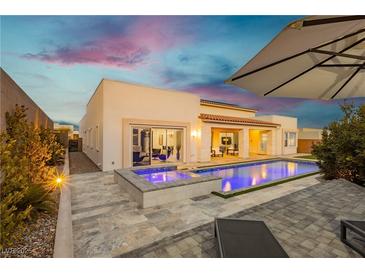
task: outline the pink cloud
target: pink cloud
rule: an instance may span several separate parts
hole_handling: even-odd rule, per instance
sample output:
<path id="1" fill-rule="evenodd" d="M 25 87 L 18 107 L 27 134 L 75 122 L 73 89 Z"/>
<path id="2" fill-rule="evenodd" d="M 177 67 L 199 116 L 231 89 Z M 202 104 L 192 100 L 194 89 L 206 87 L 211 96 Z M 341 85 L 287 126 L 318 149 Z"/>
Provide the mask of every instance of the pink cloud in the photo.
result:
<path id="1" fill-rule="evenodd" d="M 35 54 L 31 53 L 24 54 L 22 58 L 37 60 L 50 63 L 55 63 L 64 65 L 87 64 L 91 64 L 127 68 L 131 68 L 148 63 L 150 54 L 163 51 L 176 45 L 180 45 L 191 40 L 188 34 L 184 35 L 181 31 L 180 27 L 182 22 L 178 19 L 170 17 L 139 17 L 134 23 L 129 26 L 127 30 L 115 35 L 111 35 L 104 37 L 97 37 L 93 40 L 78 45 L 63 47 L 59 47 L 54 50 L 46 50 Z"/>

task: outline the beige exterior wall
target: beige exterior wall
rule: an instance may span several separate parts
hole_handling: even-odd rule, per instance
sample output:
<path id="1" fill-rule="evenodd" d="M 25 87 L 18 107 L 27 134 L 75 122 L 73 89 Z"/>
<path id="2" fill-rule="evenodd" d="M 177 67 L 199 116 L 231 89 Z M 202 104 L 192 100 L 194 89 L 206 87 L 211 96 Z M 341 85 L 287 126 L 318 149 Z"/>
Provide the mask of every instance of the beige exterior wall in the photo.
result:
<path id="1" fill-rule="evenodd" d="M 273 136 L 275 140 L 275 145 L 273 148 L 273 155 L 286 155 L 293 154 L 297 153 L 298 137 L 297 118 L 293 117 L 282 116 L 276 115 L 269 115 L 267 116 L 256 116 L 255 119 L 270 122 L 276 123 L 281 125 L 280 129 L 275 132 Z M 285 147 L 284 144 L 285 132 L 296 132 L 296 138 L 295 145 Z"/>
<path id="2" fill-rule="evenodd" d="M 104 128 L 104 116 L 103 112 L 104 108 L 104 103 L 103 82 L 101 82 L 94 93 L 86 107 L 86 114 L 80 122 L 79 135 L 83 139 L 82 146 L 83 151 L 87 154 L 90 159 L 104 171 L 104 157 L 106 157 L 104 153 L 104 140 L 104 136 L 103 132 Z"/>
<path id="3" fill-rule="evenodd" d="M 4 70 L 0 68 L 0 132 L 6 129 L 6 125 L 5 116 L 6 112 L 11 112 L 15 110 L 15 106 L 16 104 L 20 106 L 23 105 L 27 108 L 26 112 L 28 121 L 33 123 L 36 128 L 41 127 L 53 129 L 53 122 L 41 108 L 19 87 L 16 83 Z"/>
<path id="4" fill-rule="evenodd" d="M 298 129 L 298 139 L 315 140 L 321 140 L 322 138 L 322 134 L 323 130 L 322 129 L 312 128 L 302 128 Z"/>
<path id="5" fill-rule="evenodd" d="M 132 156 L 131 140 L 132 136 L 131 129 L 133 125 L 172 127 L 176 126 L 184 130 L 185 142 L 184 161 L 189 162 L 193 162 L 198 160 L 198 155 L 197 151 L 199 144 L 196 137 L 191 136 L 191 132 L 195 130 L 200 133 L 200 129 L 198 125 L 198 121 L 200 102 L 200 98 L 193 94 L 174 91 L 170 91 L 144 86 L 109 80 L 103 80 L 94 95 L 89 102 L 86 115 L 80 123 L 80 134 L 84 134 L 84 130 L 95 126 L 95 119 L 101 119 L 100 125 L 102 126 L 102 153 L 103 157 L 101 169 L 108 170 L 131 166 L 131 154 Z M 86 154 L 95 162 L 95 152 L 91 149 L 87 147 L 87 143 L 84 138 L 84 146 Z M 96 107 L 103 104 L 103 108 Z"/>
<path id="6" fill-rule="evenodd" d="M 250 130 L 255 130 L 267 133 L 269 137 L 267 155 L 276 155 L 296 153 L 296 146 L 283 148 L 283 133 L 288 130 L 297 132 L 297 118 L 278 116 L 262 116 L 254 117 L 256 112 L 215 106 L 201 105 L 199 96 L 189 93 L 166 90 L 109 80 L 102 80 L 88 104 L 86 110 L 86 114 L 80 122 L 80 134 L 83 139 L 83 150 L 89 157 L 105 171 L 114 169 L 130 167 L 132 163 L 132 126 L 163 128 L 175 128 L 183 130 L 183 162 L 210 161 L 212 133 L 212 128 L 233 129 L 238 133 L 239 157 L 248 158 L 250 150 Z M 274 127 L 241 125 L 207 122 L 203 122 L 198 118 L 201 113 L 258 119 L 283 125 Z M 97 126 L 99 134 L 97 138 L 96 131 Z M 97 150 L 97 139 L 100 144 Z"/>
<path id="7" fill-rule="evenodd" d="M 322 134 L 323 130 L 322 129 L 314 128 L 300 128 L 298 132 L 298 153 L 311 153 L 313 144 L 317 144 L 321 142 L 322 138 Z"/>

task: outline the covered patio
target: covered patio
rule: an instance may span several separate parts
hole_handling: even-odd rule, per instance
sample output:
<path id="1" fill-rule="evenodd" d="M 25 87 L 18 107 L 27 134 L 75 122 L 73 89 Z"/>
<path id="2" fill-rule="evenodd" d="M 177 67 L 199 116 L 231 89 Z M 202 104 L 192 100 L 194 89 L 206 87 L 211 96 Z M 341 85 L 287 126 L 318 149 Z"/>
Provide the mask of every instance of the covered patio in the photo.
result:
<path id="1" fill-rule="evenodd" d="M 277 134 L 276 130 L 281 124 L 256 119 L 207 114 L 201 114 L 202 126 L 201 147 L 202 154 L 201 156 L 202 162 L 215 161 L 219 161 L 223 160 L 230 161 L 249 159 L 253 160 L 263 158 L 260 156 L 272 156 L 280 154 L 275 149 L 277 140 L 276 138 Z"/>

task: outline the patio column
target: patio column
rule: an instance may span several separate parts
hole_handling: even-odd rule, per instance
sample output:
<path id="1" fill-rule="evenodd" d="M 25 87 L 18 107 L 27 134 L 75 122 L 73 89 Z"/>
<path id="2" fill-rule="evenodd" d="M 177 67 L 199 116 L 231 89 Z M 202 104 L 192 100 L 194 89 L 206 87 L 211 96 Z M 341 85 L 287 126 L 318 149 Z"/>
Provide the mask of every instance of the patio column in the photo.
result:
<path id="1" fill-rule="evenodd" d="M 248 128 L 243 128 L 243 129 L 239 131 L 239 157 L 244 158 L 248 158 L 249 156 L 249 132 Z"/>
<path id="2" fill-rule="evenodd" d="M 277 148 L 277 141 L 276 130 L 271 130 L 271 151 L 270 155 L 278 155 Z"/>
<path id="3" fill-rule="evenodd" d="M 205 124 L 202 124 L 201 129 L 201 137 L 200 156 L 200 161 L 203 162 L 210 161 L 211 151 L 211 127 Z"/>

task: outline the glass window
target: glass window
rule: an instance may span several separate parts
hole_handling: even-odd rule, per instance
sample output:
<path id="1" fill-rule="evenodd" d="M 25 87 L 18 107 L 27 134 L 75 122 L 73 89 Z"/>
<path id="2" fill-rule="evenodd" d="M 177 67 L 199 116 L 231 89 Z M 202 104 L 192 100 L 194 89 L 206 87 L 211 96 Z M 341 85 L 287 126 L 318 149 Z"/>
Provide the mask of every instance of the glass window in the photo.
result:
<path id="1" fill-rule="evenodd" d="M 135 166 L 150 165 L 151 163 L 151 152 L 150 154 L 151 146 L 151 129 L 149 128 L 145 128 L 133 127 L 132 132 L 132 139 L 133 147 L 132 152 L 133 166 Z"/>
<path id="2" fill-rule="evenodd" d="M 162 161 L 171 162 L 183 161 L 183 153 L 184 149 L 183 144 L 183 129 L 163 128 L 152 128 L 152 162 L 157 164 Z"/>
<path id="3" fill-rule="evenodd" d="M 100 127 L 96 126 L 95 131 L 95 146 L 97 151 L 99 151 L 100 147 L 99 136 L 99 128 Z"/>
<path id="4" fill-rule="evenodd" d="M 285 134 L 284 143 L 285 147 L 292 146 L 296 146 L 296 132 L 285 132 Z"/>
<path id="5" fill-rule="evenodd" d="M 91 127 L 89 131 L 90 139 L 90 146 L 92 149 L 94 144 L 93 143 L 92 129 Z"/>
<path id="6" fill-rule="evenodd" d="M 267 152 L 268 140 L 268 134 L 264 133 L 262 133 L 261 136 L 260 148 L 261 152 L 267 153 L 265 152 Z"/>

